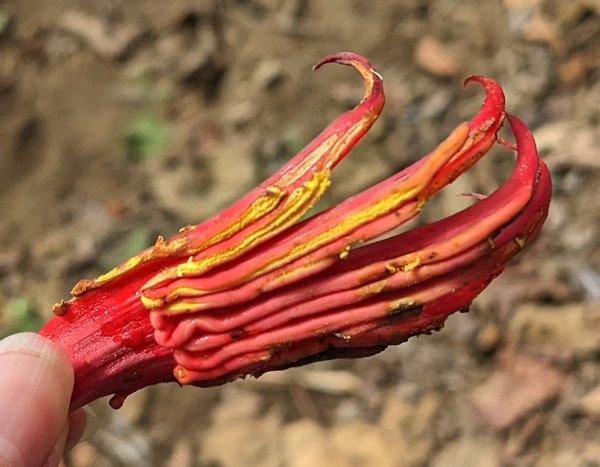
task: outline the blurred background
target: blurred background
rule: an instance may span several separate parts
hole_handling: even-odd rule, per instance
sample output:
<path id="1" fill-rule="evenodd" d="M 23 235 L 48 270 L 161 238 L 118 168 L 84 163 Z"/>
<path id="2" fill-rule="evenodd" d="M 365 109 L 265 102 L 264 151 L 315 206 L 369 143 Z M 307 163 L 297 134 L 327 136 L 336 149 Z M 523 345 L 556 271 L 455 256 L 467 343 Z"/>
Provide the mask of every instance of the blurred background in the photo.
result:
<path id="1" fill-rule="evenodd" d="M 548 220 L 539 240 L 515 261 L 474 303 L 469 313 L 451 316 L 442 332 L 418 338 L 365 360 L 328 362 L 208 389 L 159 385 L 133 394 L 119 411 L 109 409 L 105 399 L 92 404 L 100 419 L 98 433 L 76 447 L 64 461 L 70 466 L 427 466 L 592 466 L 600 463 L 600 234 L 600 0 L 512 0 L 480 2 L 465 0 L 169 0 L 0 0 L 0 335 L 37 328 L 51 315 L 51 305 L 64 297 L 80 277 L 93 277 L 183 225 L 198 222 L 233 201 L 280 166 L 334 118 L 362 98 L 362 82 L 353 70 L 332 64 L 313 74 L 310 67 L 325 54 L 347 49 L 366 55 L 384 77 L 388 102 L 377 124 L 340 166 L 320 207 L 330 205 L 388 176 L 433 148 L 450 130 L 476 112 L 483 97 L 477 86 L 461 87 L 465 75 L 486 73 L 504 86 L 508 108 L 531 126 L 554 179 L 554 196 Z M 420 221 L 437 219 L 469 204 L 462 192 L 490 193 L 508 175 L 514 160 L 508 151 L 497 151 L 434 198 Z"/>

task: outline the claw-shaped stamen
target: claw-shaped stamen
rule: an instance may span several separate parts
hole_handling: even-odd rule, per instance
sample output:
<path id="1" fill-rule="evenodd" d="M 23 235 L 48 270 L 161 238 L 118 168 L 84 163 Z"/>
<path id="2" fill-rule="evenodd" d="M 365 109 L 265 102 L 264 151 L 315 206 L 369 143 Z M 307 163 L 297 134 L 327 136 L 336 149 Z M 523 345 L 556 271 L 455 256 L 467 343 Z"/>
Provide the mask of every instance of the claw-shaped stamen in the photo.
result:
<path id="1" fill-rule="evenodd" d="M 365 95 L 356 107 L 337 118 L 308 145 L 277 172 L 235 203 L 205 222 L 184 230 L 168 241 L 161 241 L 93 281 L 80 281 L 71 292 L 76 296 L 118 278 L 145 263 L 167 257 L 186 257 L 187 261 L 167 269 L 156 275 L 146 284 L 145 289 L 168 280 L 190 275 L 198 275 L 237 257 L 289 227 L 311 208 L 329 185 L 330 172 L 368 130 L 378 117 L 384 103 L 383 85 L 381 77 L 367 60 L 349 51 L 327 56 L 316 65 L 315 70 L 326 63 L 335 62 L 355 67 L 363 79 L 365 87 Z"/>
<path id="2" fill-rule="evenodd" d="M 182 278 L 158 285 L 152 281 L 144 286 L 143 300 L 148 307 L 172 314 L 210 308 L 246 301 L 257 294 L 308 276 L 331 265 L 353 245 L 361 243 L 384 233 L 404 223 L 416 215 L 429 197 L 475 163 L 495 141 L 495 136 L 504 118 L 504 97 L 500 88 L 493 80 L 479 77 L 470 78 L 483 84 L 487 96 L 481 109 L 471 122 L 461 125 L 434 151 L 396 175 L 334 207 L 286 231 L 269 242 L 221 268 L 206 274 L 182 274 Z"/>
<path id="3" fill-rule="evenodd" d="M 479 112 L 467 123 L 460 124 L 435 150 L 394 176 L 321 213 L 297 222 L 327 188 L 331 171 L 375 121 L 384 104 L 382 78 L 364 58 L 347 52 L 323 58 L 314 69 L 330 61 L 353 66 L 362 77 L 366 88 L 363 100 L 352 110 L 339 117 L 279 171 L 220 214 L 165 241 L 160 239 L 155 245 L 95 280 L 78 282 L 73 291 L 74 298 L 56 307 L 58 315 L 40 331 L 63 345 L 71 353 L 76 375 L 73 409 L 101 395 L 113 393 L 112 406 L 120 405 L 127 394 L 154 382 L 174 380 L 206 386 L 323 359 L 370 355 L 411 336 L 439 328 L 450 313 L 467 307 L 471 301 L 538 232 L 546 216 L 551 192 L 549 172 L 538 156 L 531 133 L 518 118 L 506 115 L 516 139 L 517 156 L 514 171 L 502 186 L 467 209 L 439 221 L 374 243 L 361 245 L 402 224 L 418 214 L 426 200 L 478 161 L 498 139 L 496 135 L 505 118 L 503 89 L 492 79 L 476 76 L 466 79 L 482 84 L 487 95 Z"/>
<path id="4" fill-rule="evenodd" d="M 283 348 L 293 352 L 296 345 L 307 351 L 306 341 L 314 342 L 313 348 L 374 347 L 392 343 L 441 324 L 448 314 L 465 306 L 533 236 L 545 219 L 549 200 L 549 175 L 544 165 L 539 162 L 531 136 L 520 121 L 509 116 L 511 126 L 517 137 L 517 162 L 512 175 L 496 192 L 474 205 L 448 218 L 392 238 L 357 249 L 344 261 L 292 287 L 275 292 L 245 306 L 195 313 L 193 319 L 176 319 L 175 324 L 156 331 L 155 338 L 162 345 L 174 347 L 178 379 L 183 383 L 224 377 L 230 373 L 247 373 L 244 362 L 262 352 L 262 358 L 270 362 L 263 367 L 281 363 L 288 358 Z M 279 362 L 271 362 L 273 354 L 278 355 Z M 420 243 L 423 247 L 414 251 L 409 250 Z M 464 291 L 456 295 L 448 291 Z"/>

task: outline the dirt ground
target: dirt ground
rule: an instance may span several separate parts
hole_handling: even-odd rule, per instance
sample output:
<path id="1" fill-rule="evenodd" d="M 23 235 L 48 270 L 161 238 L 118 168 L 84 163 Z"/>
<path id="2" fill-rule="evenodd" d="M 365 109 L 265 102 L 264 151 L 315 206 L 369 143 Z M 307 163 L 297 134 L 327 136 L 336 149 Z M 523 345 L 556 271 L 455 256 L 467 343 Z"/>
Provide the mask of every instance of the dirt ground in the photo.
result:
<path id="1" fill-rule="evenodd" d="M 78 278 L 95 276 L 152 242 L 157 234 L 171 235 L 182 225 L 198 222 L 228 204 L 276 169 L 340 113 L 354 105 L 362 96 L 362 83 L 352 70 L 332 64 L 313 74 L 310 67 L 325 54 L 347 49 L 366 55 L 384 77 L 387 103 L 379 122 L 335 172 L 333 183 L 321 206 L 341 200 L 396 171 L 434 147 L 451 129 L 474 114 L 483 95 L 475 85 L 464 90 L 460 82 L 468 74 L 488 74 L 504 85 L 508 109 L 529 123 L 553 175 L 554 197 L 547 223 L 538 241 L 476 300 L 469 313 L 451 316 L 442 332 L 410 340 L 367 360 L 327 362 L 207 390 L 164 385 L 135 393 L 118 412 L 108 408 L 105 399 L 92 404 L 99 417 L 99 431 L 66 456 L 68 466 L 425 466 L 600 466 L 600 0 L 514 0 L 473 2 L 466 0 L 170 0 L 0 0 L 0 330 L 3 334 L 37 326 L 51 315 L 50 305 L 65 296 Z M 502 152 L 485 159 L 431 202 L 422 219 L 439 218 L 468 204 L 459 192 L 491 192 L 509 173 L 512 159 Z"/>

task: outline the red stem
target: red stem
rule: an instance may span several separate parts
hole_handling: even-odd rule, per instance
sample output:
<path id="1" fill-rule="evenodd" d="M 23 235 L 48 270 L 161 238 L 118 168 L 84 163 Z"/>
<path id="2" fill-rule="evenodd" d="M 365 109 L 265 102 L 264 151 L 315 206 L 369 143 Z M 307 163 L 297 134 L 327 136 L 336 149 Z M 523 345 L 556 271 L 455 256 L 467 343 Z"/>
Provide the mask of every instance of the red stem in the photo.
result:
<path id="1" fill-rule="evenodd" d="M 143 306 L 139 298 L 139 288 L 157 271 L 152 267 L 146 266 L 120 279 L 63 304 L 62 315 L 52 317 L 39 332 L 61 345 L 70 354 L 75 374 L 75 384 L 71 404 L 72 411 L 100 397 L 112 394 L 111 406 L 118 408 L 126 396 L 139 389 L 155 383 L 174 381 L 173 370 L 175 364 L 171 350 L 157 344 L 153 336 L 154 330 L 149 319 L 149 312 Z M 163 267 L 174 261 L 163 261 Z"/>

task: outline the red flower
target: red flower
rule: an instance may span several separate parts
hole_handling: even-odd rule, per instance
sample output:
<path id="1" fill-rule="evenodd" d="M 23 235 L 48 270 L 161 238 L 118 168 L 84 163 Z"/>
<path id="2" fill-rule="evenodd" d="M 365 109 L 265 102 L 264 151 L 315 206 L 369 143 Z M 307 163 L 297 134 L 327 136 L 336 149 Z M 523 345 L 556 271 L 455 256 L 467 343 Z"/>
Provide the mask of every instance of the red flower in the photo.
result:
<path id="1" fill-rule="evenodd" d="M 75 367 L 74 409 L 98 397 L 115 393 L 110 405 L 117 408 L 128 394 L 147 385 L 169 381 L 205 386 L 325 359 L 371 355 L 412 336 L 441 328 L 449 313 L 467 308 L 473 299 L 538 232 L 546 217 L 551 191 L 549 172 L 538 156 L 531 133 L 518 118 L 505 114 L 503 89 L 492 79 L 475 75 L 465 80 L 483 85 L 487 98 L 471 122 L 461 124 L 435 150 L 394 176 L 311 218 L 299 221 L 328 187 L 330 172 L 372 125 L 382 109 L 384 101 L 382 78 L 365 58 L 352 53 L 339 53 L 322 59 L 315 68 L 332 61 L 355 67 L 365 82 L 365 96 L 356 108 L 342 115 L 274 175 L 225 210 L 199 225 L 186 227 L 170 240 L 158 239 L 155 245 L 96 279 L 80 281 L 72 290 L 73 298 L 54 306 L 55 315 L 40 332 L 66 347 Z M 496 134 L 506 117 L 516 140 L 517 157 L 514 171 L 501 187 L 472 206 L 445 219 L 375 243 L 360 245 L 416 217 L 427 199 L 473 165 L 496 141 Z"/>

